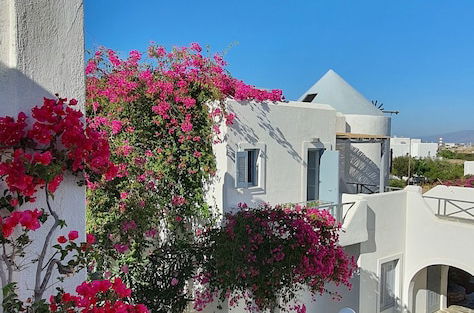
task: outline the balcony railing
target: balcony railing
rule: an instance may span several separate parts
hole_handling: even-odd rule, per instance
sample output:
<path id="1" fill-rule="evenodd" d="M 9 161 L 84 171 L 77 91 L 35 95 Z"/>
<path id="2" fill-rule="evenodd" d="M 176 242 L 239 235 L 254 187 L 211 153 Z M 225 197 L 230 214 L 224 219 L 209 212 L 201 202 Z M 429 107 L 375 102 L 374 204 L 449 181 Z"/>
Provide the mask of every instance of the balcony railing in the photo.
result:
<path id="1" fill-rule="evenodd" d="M 344 221 L 346 216 L 350 209 L 354 206 L 356 202 L 335 203 L 326 201 L 316 200 L 312 200 L 310 201 L 306 201 L 297 203 L 285 204 L 281 206 L 284 207 L 286 206 L 291 207 L 298 205 L 315 208 L 322 210 L 327 210 L 336 220 L 342 224 Z"/>
<path id="2" fill-rule="evenodd" d="M 429 204 L 434 202 L 435 204 L 434 208 L 437 216 L 452 218 L 474 220 L 474 201 L 468 201 L 464 200 L 452 199 L 440 197 L 427 196 L 423 196 Z"/>
<path id="3" fill-rule="evenodd" d="M 346 182 L 347 185 L 350 185 L 355 186 L 355 192 L 356 194 L 360 193 L 369 194 L 378 193 L 379 191 L 379 185 L 372 184 L 360 183 Z M 387 186 L 384 187 L 384 192 L 388 192 L 402 190 L 402 188 Z"/>

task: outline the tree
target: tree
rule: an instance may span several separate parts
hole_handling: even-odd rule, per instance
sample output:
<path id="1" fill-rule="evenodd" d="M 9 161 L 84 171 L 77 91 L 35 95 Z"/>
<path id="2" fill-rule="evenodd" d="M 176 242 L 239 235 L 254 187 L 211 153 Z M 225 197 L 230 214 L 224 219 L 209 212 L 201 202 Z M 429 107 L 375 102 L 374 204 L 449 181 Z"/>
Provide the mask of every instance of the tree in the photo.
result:
<path id="1" fill-rule="evenodd" d="M 400 178 L 400 179 L 405 176 L 411 176 L 414 171 L 413 162 L 414 164 L 413 159 L 408 156 L 403 156 L 401 157 L 397 157 L 392 160 L 392 174 Z M 411 162 L 410 167 L 410 174 L 408 173 L 409 163 L 410 162 Z"/>

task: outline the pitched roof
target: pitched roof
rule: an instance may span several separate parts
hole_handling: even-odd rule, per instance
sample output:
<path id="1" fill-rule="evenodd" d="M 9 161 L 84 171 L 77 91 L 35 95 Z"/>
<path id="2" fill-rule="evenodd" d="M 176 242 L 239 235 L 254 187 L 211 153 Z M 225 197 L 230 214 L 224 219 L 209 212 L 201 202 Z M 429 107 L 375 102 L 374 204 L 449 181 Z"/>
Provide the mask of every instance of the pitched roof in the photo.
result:
<path id="1" fill-rule="evenodd" d="M 350 114 L 373 115 L 382 116 L 383 112 L 375 107 L 372 103 L 345 81 L 344 79 L 331 69 L 327 73 L 322 76 L 315 84 L 298 99 L 298 101 L 302 101 L 307 97 L 307 102 L 320 103 L 328 104 L 338 111 L 345 114 Z M 317 94 L 314 98 L 311 96 Z"/>

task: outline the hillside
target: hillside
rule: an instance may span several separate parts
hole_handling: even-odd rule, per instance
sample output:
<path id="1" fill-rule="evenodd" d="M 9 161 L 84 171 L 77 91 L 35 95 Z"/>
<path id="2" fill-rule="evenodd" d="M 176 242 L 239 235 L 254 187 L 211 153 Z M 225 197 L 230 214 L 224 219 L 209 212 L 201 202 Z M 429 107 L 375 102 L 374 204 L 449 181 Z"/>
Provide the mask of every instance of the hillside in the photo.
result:
<path id="1" fill-rule="evenodd" d="M 444 143 L 474 143 L 474 130 L 463 130 L 461 131 L 451 132 L 447 133 L 428 136 L 421 136 L 422 141 L 427 142 L 438 142 L 439 138 L 443 138 Z"/>

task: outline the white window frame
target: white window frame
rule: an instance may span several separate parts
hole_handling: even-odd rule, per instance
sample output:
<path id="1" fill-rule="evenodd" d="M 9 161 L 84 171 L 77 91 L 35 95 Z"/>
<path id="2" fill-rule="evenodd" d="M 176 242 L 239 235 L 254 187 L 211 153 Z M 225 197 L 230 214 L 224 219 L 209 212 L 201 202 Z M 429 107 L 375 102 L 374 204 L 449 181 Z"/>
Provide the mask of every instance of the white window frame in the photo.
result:
<path id="1" fill-rule="evenodd" d="M 262 143 L 257 143 L 253 144 L 247 143 L 240 143 L 236 149 L 235 158 L 235 187 L 238 189 L 247 189 L 253 192 L 265 192 L 266 176 L 266 145 Z M 239 182 L 239 171 L 238 167 L 239 163 L 238 159 L 240 155 L 249 150 L 257 150 L 258 152 L 256 164 L 256 173 L 257 181 L 255 185 L 249 184 L 245 178 L 245 182 Z M 245 159 L 244 163 L 247 169 L 248 163 L 247 159 Z"/>
<path id="2" fill-rule="evenodd" d="M 402 284 L 403 262 L 403 254 L 399 254 L 379 259 L 377 262 L 377 275 L 379 279 L 378 287 L 377 308 L 377 312 L 381 313 L 384 312 L 396 312 L 397 307 L 402 303 Z M 389 306 L 382 306 L 382 270 L 382 265 L 394 261 L 398 261 L 395 267 L 394 288 L 393 292 L 394 296 L 394 304 Z"/>

